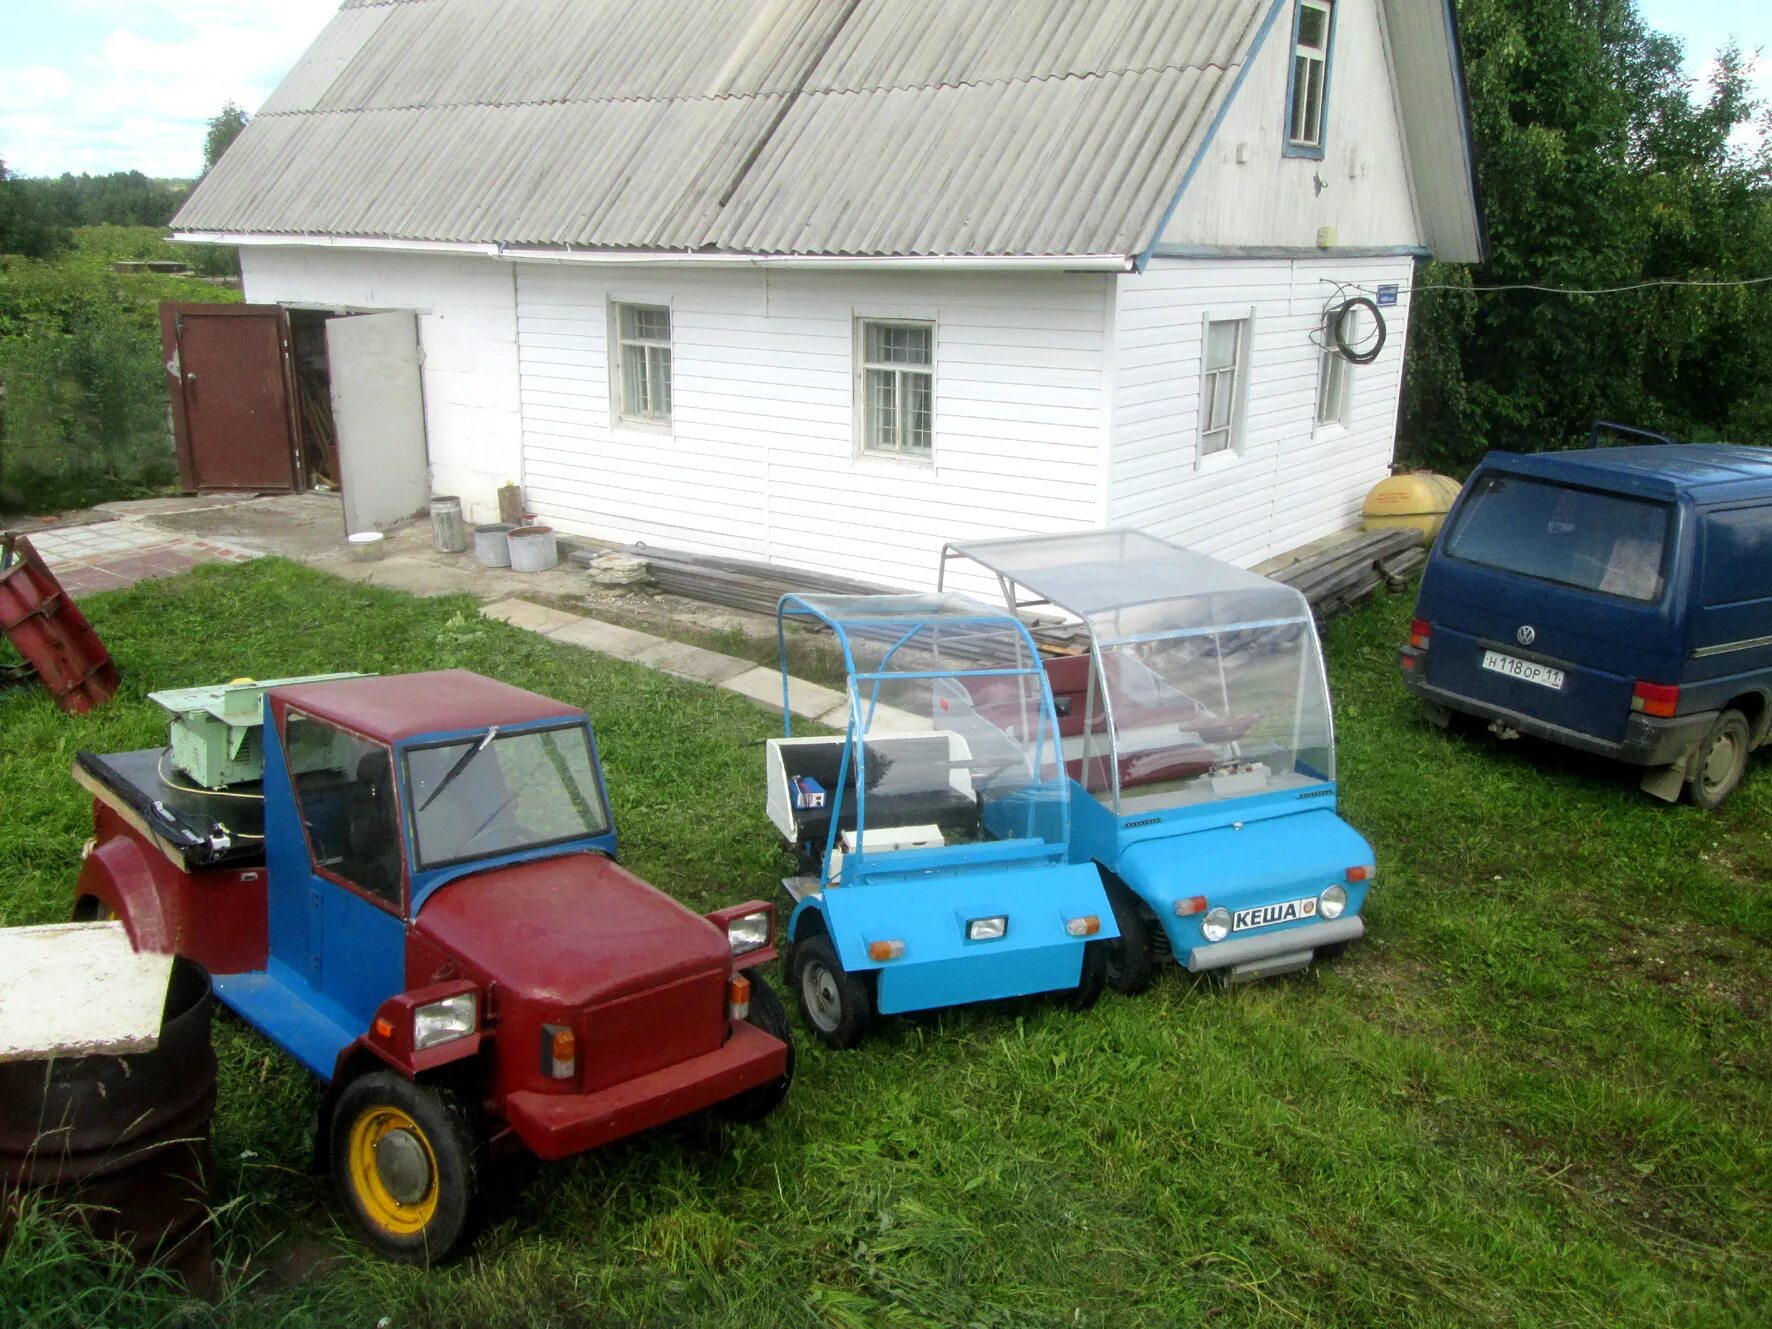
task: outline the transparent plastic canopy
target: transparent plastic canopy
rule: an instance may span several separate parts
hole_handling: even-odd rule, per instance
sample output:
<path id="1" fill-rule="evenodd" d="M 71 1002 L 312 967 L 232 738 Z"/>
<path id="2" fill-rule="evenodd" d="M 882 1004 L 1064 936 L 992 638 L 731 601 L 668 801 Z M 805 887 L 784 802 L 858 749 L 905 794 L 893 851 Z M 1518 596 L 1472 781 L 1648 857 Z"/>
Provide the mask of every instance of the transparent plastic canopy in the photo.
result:
<path id="1" fill-rule="evenodd" d="M 891 849 L 988 844 L 1002 850 L 1015 843 L 1040 854 L 1061 852 L 1068 838 L 1069 789 L 1062 770 L 1057 724 L 1037 651 L 1024 626 L 1013 616 L 957 595 L 857 596 L 789 596 L 780 601 L 778 623 L 821 623 L 833 632 L 844 655 L 851 722 L 833 799 L 852 800 L 855 808 L 846 881 L 863 868 L 859 855 Z M 833 812 L 833 826 L 850 825 L 846 808 Z M 793 721 L 784 704 L 788 737 Z M 786 678 L 786 634 L 781 637 Z"/>
<path id="2" fill-rule="evenodd" d="M 1117 812 L 1137 812 L 1276 791 L 1333 780 L 1333 724 L 1320 650 L 1308 601 L 1291 587 L 1134 530 L 1110 530 L 949 544 L 943 551 L 943 580 L 953 559 L 969 560 L 995 575 L 1012 611 L 1050 606 L 1076 617 L 1089 635 L 1090 655 L 1048 662 L 1068 772 Z"/>

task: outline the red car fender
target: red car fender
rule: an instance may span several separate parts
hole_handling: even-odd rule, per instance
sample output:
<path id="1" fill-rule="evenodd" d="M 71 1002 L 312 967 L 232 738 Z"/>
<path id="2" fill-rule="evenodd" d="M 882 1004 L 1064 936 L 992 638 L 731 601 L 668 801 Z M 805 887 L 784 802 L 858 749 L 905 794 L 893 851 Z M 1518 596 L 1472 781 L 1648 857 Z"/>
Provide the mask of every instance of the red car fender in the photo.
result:
<path id="1" fill-rule="evenodd" d="M 77 900 L 93 899 L 111 910 L 124 924 L 133 946 L 139 952 L 172 953 L 176 950 L 175 933 L 155 881 L 153 869 L 146 851 L 132 839 L 115 835 L 98 844 L 85 859 L 78 879 Z"/>
<path id="2" fill-rule="evenodd" d="M 777 916 L 774 904 L 760 900 L 754 900 L 710 912 L 705 917 L 725 933 L 730 922 L 746 915 L 762 912 L 768 915 L 768 940 L 762 947 L 734 956 L 734 970 L 740 972 L 767 964 L 777 958 L 775 939 L 777 931 Z"/>
<path id="3" fill-rule="evenodd" d="M 486 1037 L 484 1002 L 478 985 L 469 980 L 454 980 L 425 986 L 391 997 L 381 1005 L 367 1032 L 340 1053 L 335 1074 L 341 1072 L 359 1049 L 366 1050 L 409 1079 L 476 1055 Z M 412 1038 L 415 1009 L 433 1002 L 469 993 L 476 995 L 479 1008 L 475 1031 L 428 1048 L 414 1048 Z"/>

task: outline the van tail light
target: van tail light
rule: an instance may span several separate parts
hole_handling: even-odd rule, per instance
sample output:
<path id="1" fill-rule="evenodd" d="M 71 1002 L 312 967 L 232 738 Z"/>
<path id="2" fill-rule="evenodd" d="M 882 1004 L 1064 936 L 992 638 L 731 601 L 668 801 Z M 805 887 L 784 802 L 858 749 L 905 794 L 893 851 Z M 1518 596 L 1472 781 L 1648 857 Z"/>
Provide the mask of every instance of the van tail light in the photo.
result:
<path id="1" fill-rule="evenodd" d="M 748 977 L 738 973 L 729 979 L 727 985 L 727 1002 L 729 1019 L 735 1022 L 747 1020 L 750 1010 L 752 985 Z"/>
<path id="2" fill-rule="evenodd" d="M 1410 646 L 1417 649 L 1425 650 L 1429 648 L 1432 628 L 1431 624 L 1428 620 L 1417 618 L 1412 620 L 1409 639 Z"/>
<path id="3" fill-rule="evenodd" d="M 1370 881 L 1375 877 L 1375 869 L 1372 865 L 1349 866 L 1345 871 L 1345 878 L 1347 882 L 1354 884 Z"/>
<path id="4" fill-rule="evenodd" d="M 1680 689 L 1678 685 L 1664 685 L 1638 681 L 1633 688 L 1631 707 L 1632 711 L 1660 718 L 1670 718 L 1675 715 Z"/>
<path id="5" fill-rule="evenodd" d="M 576 1074 L 576 1036 L 569 1026 L 553 1024 L 543 1024 L 541 1031 L 541 1068 L 544 1075 L 551 1079 L 562 1080 L 572 1079 Z"/>

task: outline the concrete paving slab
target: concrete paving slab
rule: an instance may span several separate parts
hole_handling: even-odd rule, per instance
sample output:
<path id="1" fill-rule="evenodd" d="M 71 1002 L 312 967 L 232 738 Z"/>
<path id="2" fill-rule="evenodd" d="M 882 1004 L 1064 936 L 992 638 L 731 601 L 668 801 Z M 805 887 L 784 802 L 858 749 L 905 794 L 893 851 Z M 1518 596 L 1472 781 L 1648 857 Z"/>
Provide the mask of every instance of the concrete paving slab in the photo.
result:
<path id="1" fill-rule="evenodd" d="M 424 597 L 464 594 L 476 594 L 479 588 L 476 579 L 470 570 L 408 557 L 391 557 L 378 562 L 356 565 L 369 570 L 362 580 L 368 584 L 397 590 Z"/>
<path id="2" fill-rule="evenodd" d="M 668 643 L 653 635 L 596 619 L 564 615 L 575 621 L 551 633 L 554 639 L 621 659 L 631 661 Z"/>
<path id="3" fill-rule="evenodd" d="M 497 619 L 523 629 L 550 636 L 561 630 L 582 622 L 577 616 L 519 599 L 506 599 L 482 607 L 480 611 L 483 616 Z"/>
<path id="4" fill-rule="evenodd" d="M 157 1047 L 173 957 L 168 954 L 136 954 L 120 921 L 97 923 L 73 923 L 0 929 L 0 972 L 8 976 L 0 989 L 0 1062 L 150 1051 Z"/>
<path id="5" fill-rule="evenodd" d="M 782 698 L 781 675 L 777 670 L 759 666 L 721 682 L 716 686 L 735 692 L 779 713 Z M 789 709 L 796 717 L 814 720 L 839 707 L 847 707 L 844 695 L 833 689 L 798 679 L 791 679 L 789 687 Z"/>
<path id="6" fill-rule="evenodd" d="M 756 668 L 752 662 L 736 658 L 680 642 L 661 640 L 658 645 L 632 657 L 633 662 L 680 677 L 702 682 L 717 684 Z"/>

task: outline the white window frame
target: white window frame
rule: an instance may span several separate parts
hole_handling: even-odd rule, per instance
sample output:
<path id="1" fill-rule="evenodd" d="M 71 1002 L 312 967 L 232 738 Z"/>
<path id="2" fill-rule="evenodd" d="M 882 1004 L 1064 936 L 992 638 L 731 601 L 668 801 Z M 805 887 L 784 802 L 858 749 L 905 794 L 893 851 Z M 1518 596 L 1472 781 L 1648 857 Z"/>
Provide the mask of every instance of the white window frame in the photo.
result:
<path id="1" fill-rule="evenodd" d="M 1331 68 L 1333 60 L 1335 13 L 1335 0 L 1298 0 L 1294 18 L 1291 57 L 1288 72 L 1284 142 L 1287 155 L 1321 158 L 1324 152 Z M 1303 16 L 1307 10 L 1323 16 L 1322 47 L 1306 46 L 1302 39 Z M 1313 87 L 1315 92 L 1315 124 L 1309 123 Z"/>
<path id="2" fill-rule="evenodd" d="M 1255 309 L 1207 312 L 1202 318 L 1201 330 L 1198 423 L 1196 431 L 1196 467 L 1207 467 L 1240 457 L 1244 449 L 1245 409 L 1254 337 Z M 1235 354 L 1231 366 L 1218 369 L 1209 368 L 1208 355 L 1213 325 L 1223 323 L 1240 324 Z M 1215 394 L 1215 381 L 1229 374 L 1229 383 L 1224 389 L 1229 398 L 1229 418 L 1223 426 L 1211 425 L 1213 403 L 1219 399 Z M 1224 434 L 1224 445 L 1208 449 L 1209 436 L 1220 433 Z"/>
<path id="3" fill-rule="evenodd" d="M 663 433 L 672 432 L 675 400 L 674 309 L 667 300 L 621 299 L 611 296 L 608 301 L 608 363 L 612 421 L 621 428 Z M 626 396 L 626 360 L 635 350 L 647 356 L 648 374 L 652 373 L 656 352 L 663 350 L 668 406 L 662 414 L 629 412 Z M 664 312 L 669 323 L 667 337 L 662 341 L 646 338 L 627 339 L 623 334 L 622 315 L 628 309 Z"/>
<path id="4" fill-rule="evenodd" d="M 939 356 L 939 326 L 935 318 L 861 314 L 854 315 L 853 345 L 855 416 L 855 455 L 859 458 L 905 463 L 933 467 L 937 432 L 936 419 L 936 369 Z M 901 396 L 904 376 L 919 373 L 928 379 L 929 407 L 929 446 L 927 450 L 874 447 L 868 375 L 874 371 L 895 374 L 895 396 Z M 930 357 L 926 367 L 893 363 L 871 363 L 867 357 L 867 334 L 869 327 L 925 328 L 929 333 Z M 902 438 L 905 431 L 901 424 L 896 433 Z M 901 422 L 907 417 L 900 411 Z"/>
<path id="5" fill-rule="evenodd" d="M 1314 433 L 1346 428 L 1349 423 L 1355 365 L 1340 353 L 1333 339 L 1333 312 L 1325 318 L 1321 331 L 1322 344 L 1319 357 L 1319 374 L 1312 429 Z"/>

